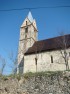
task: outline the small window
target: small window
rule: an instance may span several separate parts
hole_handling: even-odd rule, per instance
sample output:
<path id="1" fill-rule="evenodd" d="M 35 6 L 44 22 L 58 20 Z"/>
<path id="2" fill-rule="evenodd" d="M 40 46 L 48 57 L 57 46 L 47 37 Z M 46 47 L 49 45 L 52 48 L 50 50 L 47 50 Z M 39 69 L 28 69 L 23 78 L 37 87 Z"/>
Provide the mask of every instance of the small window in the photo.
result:
<path id="1" fill-rule="evenodd" d="M 53 63 L 53 56 L 51 54 L 51 63 Z"/>
<path id="2" fill-rule="evenodd" d="M 28 33 L 28 27 L 25 28 L 25 33 Z"/>
<path id="3" fill-rule="evenodd" d="M 37 58 L 35 58 L 35 65 L 37 65 Z"/>
<path id="4" fill-rule="evenodd" d="M 27 22 L 26 20 L 26 24 L 27 26 Z"/>

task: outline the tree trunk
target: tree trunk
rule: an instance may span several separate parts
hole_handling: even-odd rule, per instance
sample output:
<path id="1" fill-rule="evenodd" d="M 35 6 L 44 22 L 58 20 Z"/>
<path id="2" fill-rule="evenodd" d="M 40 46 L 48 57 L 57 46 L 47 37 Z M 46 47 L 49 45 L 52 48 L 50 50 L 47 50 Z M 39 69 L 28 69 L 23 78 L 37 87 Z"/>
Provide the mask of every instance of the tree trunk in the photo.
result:
<path id="1" fill-rule="evenodd" d="M 66 70 L 69 70 L 68 60 L 66 63 Z"/>

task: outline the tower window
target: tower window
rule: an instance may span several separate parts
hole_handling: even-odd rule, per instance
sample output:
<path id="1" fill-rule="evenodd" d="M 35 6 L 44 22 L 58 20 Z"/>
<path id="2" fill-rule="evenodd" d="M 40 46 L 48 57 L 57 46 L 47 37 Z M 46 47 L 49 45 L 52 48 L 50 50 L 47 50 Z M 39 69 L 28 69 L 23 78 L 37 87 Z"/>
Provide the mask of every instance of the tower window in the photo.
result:
<path id="1" fill-rule="evenodd" d="M 26 24 L 27 26 L 27 22 L 26 20 Z"/>
<path id="2" fill-rule="evenodd" d="M 37 66 L 37 58 L 35 58 L 35 63 Z"/>
<path id="3" fill-rule="evenodd" d="M 28 33 L 28 27 L 25 28 L 25 33 Z"/>
<path id="4" fill-rule="evenodd" d="M 51 63 L 53 63 L 53 56 L 51 54 Z"/>

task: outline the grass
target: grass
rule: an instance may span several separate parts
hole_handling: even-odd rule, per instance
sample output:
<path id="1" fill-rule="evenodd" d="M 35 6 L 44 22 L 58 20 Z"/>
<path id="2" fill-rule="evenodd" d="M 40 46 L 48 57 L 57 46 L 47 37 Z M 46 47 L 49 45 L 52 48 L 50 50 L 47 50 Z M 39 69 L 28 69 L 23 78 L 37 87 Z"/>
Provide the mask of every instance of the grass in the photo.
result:
<path id="1" fill-rule="evenodd" d="M 13 80 L 15 78 L 19 81 L 21 79 L 21 75 L 19 74 L 12 74 L 7 76 L 5 75 L 0 75 L 0 79 L 3 79 L 5 81 L 12 78 Z"/>
<path id="2" fill-rule="evenodd" d="M 22 77 L 26 78 L 24 79 L 29 79 L 27 78 L 31 77 L 44 76 L 48 77 L 51 76 L 62 75 L 63 72 L 67 72 L 65 71 L 47 71 L 43 72 L 34 72 L 36 73 L 29 72 L 22 75 L 20 74 L 12 74 L 8 76 L 2 75 L 0 75 L 0 79 L 7 80 L 11 78 L 15 79 L 13 78 L 15 78 L 19 81 L 21 78 Z M 69 69 L 68 71 L 70 71 Z"/>
<path id="3" fill-rule="evenodd" d="M 24 74 L 24 78 L 27 78 L 35 76 L 48 76 L 46 77 L 50 76 L 54 75 L 52 76 L 57 75 L 63 74 L 62 73 L 62 71 L 47 71 L 43 72 L 39 72 L 35 73 L 29 72 Z"/>

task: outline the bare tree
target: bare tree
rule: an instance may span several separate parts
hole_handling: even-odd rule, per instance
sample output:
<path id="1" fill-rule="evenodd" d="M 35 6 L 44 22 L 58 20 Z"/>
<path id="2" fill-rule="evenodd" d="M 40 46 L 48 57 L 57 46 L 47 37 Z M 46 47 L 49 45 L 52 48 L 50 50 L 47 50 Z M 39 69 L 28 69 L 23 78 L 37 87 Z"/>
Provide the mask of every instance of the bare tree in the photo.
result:
<path id="1" fill-rule="evenodd" d="M 4 59 L 1 55 L 0 58 L 1 67 L 0 74 L 2 75 L 4 71 L 6 64 L 6 62 L 5 57 Z"/>
<path id="2" fill-rule="evenodd" d="M 66 67 L 66 70 L 69 70 L 69 66 L 68 62 L 69 58 L 69 52 L 67 50 L 68 46 L 69 36 L 65 35 L 64 32 L 62 32 L 60 33 L 61 37 L 62 38 L 58 39 L 58 42 L 57 40 L 59 47 L 60 45 L 60 52 L 62 56 L 63 60 L 64 59 Z"/>
<path id="3" fill-rule="evenodd" d="M 13 64 L 8 65 L 11 67 L 13 75 L 14 74 L 15 74 L 17 70 L 17 54 L 15 57 L 13 52 L 12 50 L 9 54 L 9 58 L 12 63 Z"/>

